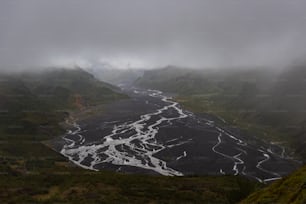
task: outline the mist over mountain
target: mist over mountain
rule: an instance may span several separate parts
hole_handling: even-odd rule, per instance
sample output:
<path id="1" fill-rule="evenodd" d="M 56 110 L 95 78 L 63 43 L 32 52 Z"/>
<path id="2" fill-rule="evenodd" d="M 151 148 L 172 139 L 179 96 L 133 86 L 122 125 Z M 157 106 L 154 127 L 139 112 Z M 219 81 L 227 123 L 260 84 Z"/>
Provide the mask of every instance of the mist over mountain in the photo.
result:
<path id="1" fill-rule="evenodd" d="M 108 82 L 108 83 L 116 85 L 123 84 L 133 84 L 135 80 L 136 80 L 143 75 L 144 71 L 144 70 L 138 68 L 138 69 L 133 68 L 121 69 L 117 67 L 115 67 L 108 63 L 104 62 L 105 63 L 96 63 L 90 67 L 84 69 L 91 73 L 98 79 L 102 81 Z"/>

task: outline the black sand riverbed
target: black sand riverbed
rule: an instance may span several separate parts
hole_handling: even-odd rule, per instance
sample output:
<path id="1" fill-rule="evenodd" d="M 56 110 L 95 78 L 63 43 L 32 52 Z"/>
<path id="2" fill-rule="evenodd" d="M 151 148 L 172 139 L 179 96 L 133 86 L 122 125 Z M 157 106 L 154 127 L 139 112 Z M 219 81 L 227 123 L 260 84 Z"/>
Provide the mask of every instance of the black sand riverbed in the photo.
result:
<path id="1" fill-rule="evenodd" d="M 67 134 L 53 142 L 55 149 L 68 158 L 77 165 L 94 170 L 105 169 L 130 173 L 138 173 L 172 175 L 212 175 L 225 174 L 244 175 L 258 180 L 262 182 L 277 179 L 295 170 L 299 164 L 287 157 L 282 148 L 276 145 L 265 143 L 248 134 L 244 134 L 236 128 L 228 127 L 222 119 L 206 114 L 197 115 L 181 109 L 180 105 L 176 103 L 169 97 L 158 91 L 129 88 L 124 90 L 131 98 L 116 102 L 107 106 L 102 113 L 97 114 L 84 120 L 75 121 Z"/>

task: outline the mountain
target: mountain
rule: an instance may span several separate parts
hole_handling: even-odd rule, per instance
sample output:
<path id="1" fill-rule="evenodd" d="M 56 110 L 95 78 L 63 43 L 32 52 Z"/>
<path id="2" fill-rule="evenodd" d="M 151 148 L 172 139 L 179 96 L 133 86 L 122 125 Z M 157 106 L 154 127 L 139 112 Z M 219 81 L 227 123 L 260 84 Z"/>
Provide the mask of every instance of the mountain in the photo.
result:
<path id="1" fill-rule="evenodd" d="M 142 77 L 134 82 L 136 85 L 144 87 L 160 89 L 168 92 L 172 92 L 180 94 L 185 94 L 189 95 L 194 94 L 198 94 L 221 93 L 221 92 L 234 94 L 246 85 L 253 83 L 257 80 L 257 85 L 264 86 L 265 84 L 260 83 L 268 83 L 268 80 L 271 80 L 271 76 L 273 76 L 273 72 L 266 70 L 254 70 L 256 69 L 248 70 L 234 69 L 226 70 L 222 70 L 208 69 L 204 70 L 183 68 L 179 67 L 169 66 L 164 68 L 152 70 L 145 71 Z"/>
<path id="2" fill-rule="evenodd" d="M 147 71 L 144 73 L 143 77 L 135 81 L 135 85 L 148 88 L 153 88 L 178 94 L 176 98 L 184 107 L 195 112 L 208 112 L 222 117 L 232 125 L 235 125 L 245 129 L 270 142 L 276 142 L 281 143 L 285 146 L 294 154 L 306 161 L 306 151 L 304 147 L 306 139 L 306 131 L 305 127 L 306 121 L 305 109 L 306 99 L 306 66 L 300 65 L 296 65 L 280 71 L 259 68 L 254 69 L 208 70 L 196 70 L 173 67 L 167 67 L 163 69 Z"/>
<path id="3" fill-rule="evenodd" d="M 0 93 L 1 100 L 0 105 L 1 109 L 0 126 L 0 130 L 4 135 L 11 134 L 30 134 L 37 133 L 39 125 L 50 129 L 50 133 L 56 134 L 60 129 L 56 121 L 63 120 L 69 110 L 78 110 L 89 106 L 101 104 L 109 102 L 126 97 L 122 94 L 118 93 L 117 89 L 111 85 L 102 82 L 96 79 L 90 74 L 80 69 L 73 69 L 69 70 L 63 69 L 52 69 L 35 73 L 3 74 L 0 76 L 1 80 Z"/>

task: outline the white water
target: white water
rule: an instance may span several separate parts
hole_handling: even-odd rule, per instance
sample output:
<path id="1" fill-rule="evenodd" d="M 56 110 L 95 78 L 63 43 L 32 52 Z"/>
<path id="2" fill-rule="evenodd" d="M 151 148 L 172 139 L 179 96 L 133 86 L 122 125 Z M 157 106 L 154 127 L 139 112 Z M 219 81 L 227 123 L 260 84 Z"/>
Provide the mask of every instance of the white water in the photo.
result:
<path id="1" fill-rule="evenodd" d="M 177 161 L 187 156 L 187 152 L 185 150 L 182 155 L 176 158 L 176 162 Z"/>
<path id="2" fill-rule="evenodd" d="M 256 168 L 262 171 L 271 175 L 272 176 L 271 178 L 263 179 L 260 178 L 252 175 L 248 175 L 245 171 L 246 169 L 245 162 L 239 157 L 243 154 L 247 155 L 247 153 L 245 150 L 238 148 L 235 149 L 241 152 L 236 155 L 232 156 L 228 155 L 217 149 L 221 144 L 222 142 L 222 136 L 225 135 L 229 137 L 231 139 L 236 142 L 237 145 L 243 146 L 247 146 L 248 144 L 240 139 L 237 138 L 231 134 L 219 127 L 215 127 L 219 132 L 218 139 L 217 143 L 212 147 L 212 151 L 220 155 L 233 161 L 233 166 L 232 170 L 234 173 L 234 175 L 242 174 L 248 176 L 252 177 L 259 181 L 260 182 L 264 183 L 270 181 L 281 179 L 281 177 L 278 173 L 262 168 L 262 164 L 269 161 L 271 156 L 267 153 L 271 151 L 269 148 L 265 151 L 258 149 L 259 153 L 260 151 L 264 157 L 265 158 L 257 162 Z M 214 126 L 214 123 L 210 122 L 205 123 L 208 124 L 212 127 Z M 238 166 L 241 165 L 242 167 L 242 171 L 239 171 Z M 225 173 L 221 168 L 220 170 L 220 174 L 225 174 Z"/>
<path id="3" fill-rule="evenodd" d="M 162 160 L 155 157 L 154 154 L 163 150 L 169 148 L 187 143 L 188 141 L 183 141 L 170 145 L 165 145 L 158 143 L 155 137 L 158 132 L 158 126 L 162 123 L 168 123 L 174 120 L 185 118 L 188 117 L 179 106 L 177 102 L 171 101 L 171 98 L 161 95 L 162 92 L 154 90 L 148 90 L 152 93 L 148 94 L 152 97 L 157 97 L 168 104 L 154 112 L 140 116 L 140 119 L 134 122 L 121 124 L 123 125 L 114 126 L 111 134 L 102 137 L 102 142 L 99 144 L 77 146 L 75 142 L 65 137 L 64 138 L 69 144 L 65 145 L 61 151 L 62 154 L 66 156 L 75 163 L 85 168 L 88 168 L 93 170 L 97 170 L 95 166 L 102 163 L 111 163 L 115 165 L 123 165 L 139 167 L 145 169 L 149 169 L 159 173 L 160 174 L 169 176 L 173 175 L 180 176 L 184 174 L 168 167 L 165 161 Z M 146 122 L 150 120 L 152 116 L 156 116 L 171 108 L 178 112 L 178 116 L 169 118 L 161 117 L 154 123 L 150 125 L 145 129 Z M 120 138 L 116 139 L 114 136 L 134 130 L 135 134 L 127 138 Z M 77 130 L 73 132 L 68 132 L 68 135 L 80 135 L 80 140 L 84 139 L 79 133 L 81 130 L 77 124 L 74 124 Z M 89 167 L 82 164 L 82 163 L 86 157 L 94 158 Z M 127 151 L 119 151 L 116 147 L 120 146 L 123 147 L 123 146 L 129 150 Z M 137 147 L 137 146 L 131 142 L 134 141 L 137 140 L 142 148 Z M 98 151 L 102 149 L 106 149 L 102 152 L 104 157 L 101 157 L 101 152 Z M 77 159 L 74 158 L 75 155 L 79 155 Z M 127 152 L 132 152 L 132 155 Z"/>

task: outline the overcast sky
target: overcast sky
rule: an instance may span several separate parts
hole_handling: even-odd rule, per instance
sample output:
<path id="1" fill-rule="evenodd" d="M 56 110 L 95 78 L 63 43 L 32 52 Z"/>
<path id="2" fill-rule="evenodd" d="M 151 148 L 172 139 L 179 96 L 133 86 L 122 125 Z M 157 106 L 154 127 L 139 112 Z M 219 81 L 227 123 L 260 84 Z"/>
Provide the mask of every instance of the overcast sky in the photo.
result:
<path id="1" fill-rule="evenodd" d="M 306 58 L 306 0 L 297 0 L 0 0 L 0 69 L 21 68 L 35 66 L 64 65 L 76 63 L 86 67 L 101 60 L 122 68 L 129 67 L 158 67 L 166 65 L 173 65 L 191 67 L 220 67 L 243 66 L 280 66 L 290 63 L 294 60 Z"/>

